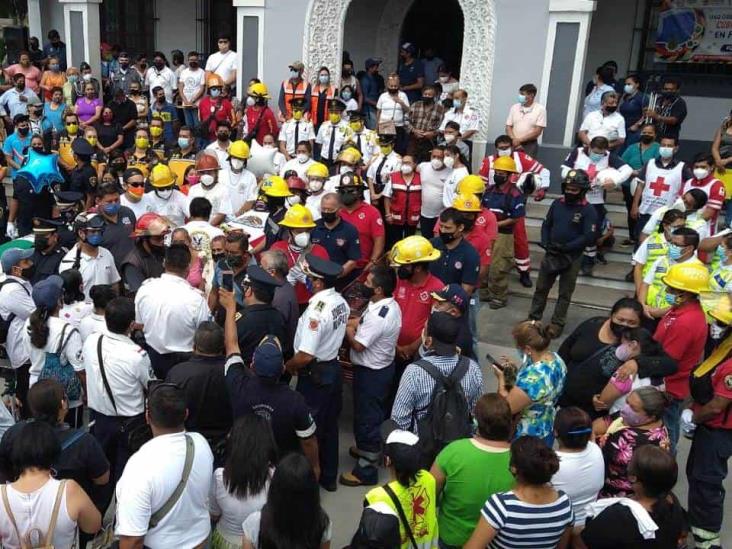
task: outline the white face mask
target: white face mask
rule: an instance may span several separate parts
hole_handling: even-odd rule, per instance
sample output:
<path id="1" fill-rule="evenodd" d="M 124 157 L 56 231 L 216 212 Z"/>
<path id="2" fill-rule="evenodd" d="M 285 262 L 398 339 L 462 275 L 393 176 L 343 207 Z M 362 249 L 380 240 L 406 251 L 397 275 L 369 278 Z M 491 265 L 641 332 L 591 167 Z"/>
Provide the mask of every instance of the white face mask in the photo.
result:
<path id="1" fill-rule="evenodd" d="M 455 141 L 456 137 L 454 134 L 445 134 L 444 137 L 446 143 L 451 143 Z"/>
<path id="2" fill-rule="evenodd" d="M 214 176 L 209 174 L 203 174 L 200 179 L 200 183 L 204 185 L 209 186 L 213 184 L 214 182 Z"/>
<path id="3" fill-rule="evenodd" d="M 349 173 L 353 172 L 353 167 L 352 167 L 348 165 L 341 165 L 339 169 L 339 173 L 342 174 Z"/>
<path id="4" fill-rule="evenodd" d="M 270 150 L 275 148 L 274 144 L 264 144 L 263 147 L 264 149 L 268 149 Z"/>
<path id="5" fill-rule="evenodd" d="M 294 195 L 286 198 L 286 203 L 288 207 L 288 208 L 301 203 L 301 199 L 299 195 Z"/>
<path id="6" fill-rule="evenodd" d="M 233 170 L 237 171 L 241 171 L 243 169 L 244 165 L 244 161 L 240 159 L 236 158 L 232 158 L 230 161 L 231 166 Z"/>
<path id="7" fill-rule="evenodd" d="M 455 158 L 451 156 L 446 156 L 444 159 L 444 165 L 448 168 L 453 168 L 455 162 Z"/>
<path id="8" fill-rule="evenodd" d="M 432 158 L 430 162 L 431 165 L 434 170 L 439 170 L 443 168 L 444 164 L 442 160 L 437 158 Z"/>
<path id="9" fill-rule="evenodd" d="M 439 79 L 440 82 L 443 83 L 447 83 L 449 80 L 449 76 L 440 76 Z"/>
<path id="10" fill-rule="evenodd" d="M 309 156 L 305 153 L 298 153 L 296 156 L 297 161 L 300 163 L 304 163 L 308 161 L 309 160 Z"/>
<path id="11" fill-rule="evenodd" d="M 164 190 L 156 190 L 155 192 L 158 197 L 164 200 L 168 200 L 172 195 L 173 193 L 173 189 L 166 189 Z"/>
<path id="12" fill-rule="evenodd" d="M 696 168 L 693 170 L 693 174 L 695 178 L 700 180 L 706 178 L 709 174 L 709 170 L 702 168 Z"/>
<path id="13" fill-rule="evenodd" d="M 410 174 L 413 172 L 413 168 L 412 166 L 408 164 L 403 164 L 400 169 L 402 174 Z"/>
<path id="14" fill-rule="evenodd" d="M 320 180 L 310 180 L 308 183 L 308 188 L 310 192 L 315 193 L 319 192 L 323 189 L 324 182 Z"/>
<path id="15" fill-rule="evenodd" d="M 246 100 L 246 105 L 249 106 L 254 106 L 256 102 L 254 98 L 250 96 L 248 96 Z"/>
<path id="16" fill-rule="evenodd" d="M 497 155 L 500 157 L 506 157 L 511 155 L 511 150 L 510 148 L 508 149 L 497 149 Z"/>
<path id="17" fill-rule="evenodd" d="M 300 233 L 295 235 L 293 239 L 295 246 L 300 247 L 298 248 L 303 248 L 307 247 L 310 242 L 310 234 L 306 232 Z"/>

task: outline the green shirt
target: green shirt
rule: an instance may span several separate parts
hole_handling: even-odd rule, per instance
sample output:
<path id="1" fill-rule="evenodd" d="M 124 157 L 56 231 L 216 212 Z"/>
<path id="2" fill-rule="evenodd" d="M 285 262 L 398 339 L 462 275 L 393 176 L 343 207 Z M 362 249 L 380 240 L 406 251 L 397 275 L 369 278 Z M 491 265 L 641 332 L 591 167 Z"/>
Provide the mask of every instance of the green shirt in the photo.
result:
<path id="1" fill-rule="evenodd" d="M 512 490 L 515 481 L 509 469 L 510 452 L 509 448 L 488 450 L 476 446 L 473 439 L 459 439 L 444 448 L 437 457 L 436 462 L 447 478 L 442 493 L 438 516 L 438 528 L 440 540 L 449 545 L 461 546 L 468 541 L 479 519 L 482 506 L 492 494 Z"/>

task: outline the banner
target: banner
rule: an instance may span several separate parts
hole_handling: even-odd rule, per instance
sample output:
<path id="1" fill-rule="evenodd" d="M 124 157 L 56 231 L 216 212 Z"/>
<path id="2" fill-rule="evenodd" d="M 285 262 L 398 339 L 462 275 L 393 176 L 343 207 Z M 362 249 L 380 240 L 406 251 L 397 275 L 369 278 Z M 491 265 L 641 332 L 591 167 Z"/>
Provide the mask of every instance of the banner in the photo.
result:
<path id="1" fill-rule="evenodd" d="M 707 63 L 732 62 L 732 0 L 663 0 L 659 12 L 655 50 L 655 61 L 659 63 Z"/>

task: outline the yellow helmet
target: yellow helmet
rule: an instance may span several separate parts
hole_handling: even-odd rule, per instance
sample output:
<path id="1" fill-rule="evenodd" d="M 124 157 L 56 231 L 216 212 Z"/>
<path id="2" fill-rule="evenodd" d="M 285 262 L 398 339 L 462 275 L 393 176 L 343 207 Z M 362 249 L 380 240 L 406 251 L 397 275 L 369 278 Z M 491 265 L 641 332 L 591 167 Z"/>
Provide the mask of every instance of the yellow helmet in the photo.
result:
<path id="1" fill-rule="evenodd" d="M 675 289 L 698 294 L 709 290 L 709 273 L 706 267 L 702 263 L 692 262 L 688 262 L 674 265 L 670 267 L 665 276 L 663 276 L 662 281 L 667 286 Z"/>
<path id="2" fill-rule="evenodd" d="M 248 90 L 248 95 L 256 97 L 262 97 L 260 98 L 270 99 L 270 97 L 266 85 L 262 83 L 253 83 Z"/>
<path id="3" fill-rule="evenodd" d="M 420 262 L 434 261 L 440 257 L 441 252 L 433 247 L 429 240 L 422 236 L 418 235 L 413 235 L 398 242 L 394 245 L 390 253 L 391 263 L 397 265 L 405 265 Z"/>
<path id="4" fill-rule="evenodd" d="M 732 302 L 728 293 L 721 293 L 714 308 L 709 311 L 709 315 L 711 316 L 723 324 L 728 325 L 732 325 Z"/>
<path id="5" fill-rule="evenodd" d="M 476 194 L 483 193 L 486 188 L 485 182 L 483 180 L 479 175 L 468 175 L 459 181 L 456 187 L 456 194 Z"/>
<path id="6" fill-rule="evenodd" d="M 481 212 L 481 204 L 479 199 L 473 194 L 462 193 L 456 196 L 453 201 L 452 207 L 462 212 Z"/>
<path id="7" fill-rule="evenodd" d="M 306 171 L 306 176 L 308 177 L 329 178 L 329 172 L 327 166 L 324 164 L 319 162 L 315 162 L 309 166 Z"/>
<path id="8" fill-rule="evenodd" d="M 166 164 L 158 163 L 153 167 L 149 178 L 151 186 L 157 188 L 164 188 L 173 185 L 176 180 L 176 176 Z"/>
<path id="9" fill-rule="evenodd" d="M 495 170 L 505 171 L 514 173 L 518 173 L 518 171 L 514 159 L 510 156 L 505 156 L 503 157 L 499 157 L 494 160 L 492 167 Z"/>
<path id="10" fill-rule="evenodd" d="M 340 152 L 336 158 L 336 162 L 344 162 L 350 164 L 357 164 L 361 162 L 362 156 L 361 152 L 357 149 L 353 147 L 347 147 Z"/>
<path id="11" fill-rule="evenodd" d="M 228 151 L 230 156 L 236 158 L 244 160 L 250 158 L 250 147 L 244 140 L 238 140 L 231 143 Z"/>
<path id="12" fill-rule="evenodd" d="M 312 213 L 310 211 L 306 206 L 299 204 L 295 204 L 287 211 L 283 220 L 278 224 L 281 226 L 290 228 L 305 229 L 315 228 L 316 225 L 313 219 Z"/>
<path id="13" fill-rule="evenodd" d="M 263 181 L 261 188 L 262 193 L 267 196 L 274 197 L 288 197 L 292 195 L 285 180 L 281 176 L 271 175 Z"/>

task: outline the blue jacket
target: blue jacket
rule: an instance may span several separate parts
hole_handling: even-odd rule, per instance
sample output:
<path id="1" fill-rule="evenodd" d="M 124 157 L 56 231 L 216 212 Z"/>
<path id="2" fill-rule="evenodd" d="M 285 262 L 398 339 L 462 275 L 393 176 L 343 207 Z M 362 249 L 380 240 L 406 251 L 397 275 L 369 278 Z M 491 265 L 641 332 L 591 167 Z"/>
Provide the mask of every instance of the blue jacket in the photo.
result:
<path id="1" fill-rule="evenodd" d="M 563 197 L 553 202 L 542 225 L 541 232 L 541 246 L 547 249 L 553 246 L 559 251 L 576 257 L 582 254 L 585 247 L 591 244 L 594 240 L 597 221 L 597 215 L 593 206 L 584 200 L 574 205 L 568 205 Z"/>

